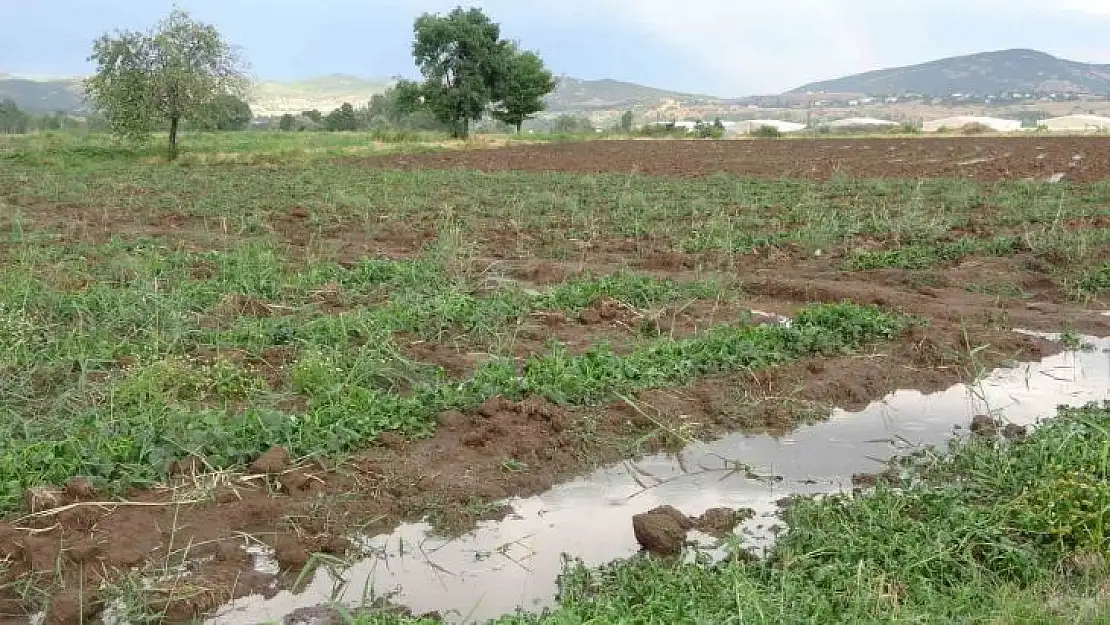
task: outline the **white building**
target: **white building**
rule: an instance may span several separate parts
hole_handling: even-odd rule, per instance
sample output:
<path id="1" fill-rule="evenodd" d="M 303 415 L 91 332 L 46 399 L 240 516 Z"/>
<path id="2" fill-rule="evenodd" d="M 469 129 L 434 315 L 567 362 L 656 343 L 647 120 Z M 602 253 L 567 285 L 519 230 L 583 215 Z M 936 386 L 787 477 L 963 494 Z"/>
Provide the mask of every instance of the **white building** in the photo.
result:
<path id="1" fill-rule="evenodd" d="M 1022 126 L 1021 121 L 989 117 L 965 116 L 957 116 L 932 121 L 928 121 L 923 124 L 923 132 L 937 132 L 943 130 L 956 132 L 969 125 L 981 125 L 997 132 L 1012 132 L 1019 131 Z"/>
<path id="2" fill-rule="evenodd" d="M 1110 131 L 1110 118 L 1096 115 L 1070 115 L 1043 120 L 1038 123 L 1039 126 L 1051 132 L 1065 132 L 1078 133 Z"/>

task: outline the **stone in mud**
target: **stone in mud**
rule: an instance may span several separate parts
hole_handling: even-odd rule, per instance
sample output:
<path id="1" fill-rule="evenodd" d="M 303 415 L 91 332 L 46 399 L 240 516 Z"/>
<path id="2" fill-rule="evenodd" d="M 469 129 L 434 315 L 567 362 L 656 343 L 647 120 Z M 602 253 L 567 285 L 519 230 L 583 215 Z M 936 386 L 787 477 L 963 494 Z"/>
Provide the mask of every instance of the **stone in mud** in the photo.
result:
<path id="1" fill-rule="evenodd" d="M 676 509 L 670 506 L 663 506 L 648 512 L 636 515 L 632 519 L 634 533 L 638 543 L 647 551 L 656 555 L 667 556 L 679 554 L 685 541 L 687 531 L 693 527 L 691 520 Z"/>
<path id="2" fill-rule="evenodd" d="M 279 446 L 275 446 L 251 463 L 250 467 L 250 471 L 257 474 L 274 474 L 281 473 L 288 465 L 290 461 L 289 453 L 283 448 Z"/>

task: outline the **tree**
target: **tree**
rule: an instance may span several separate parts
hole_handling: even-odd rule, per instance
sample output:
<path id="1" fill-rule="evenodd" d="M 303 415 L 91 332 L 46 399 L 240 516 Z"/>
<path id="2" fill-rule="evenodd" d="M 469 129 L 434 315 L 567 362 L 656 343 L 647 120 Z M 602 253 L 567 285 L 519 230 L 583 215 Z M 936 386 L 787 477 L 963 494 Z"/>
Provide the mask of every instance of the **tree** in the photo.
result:
<path id="1" fill-rule="evenodd" d="M 291 114 L 286 113 L 281 116 L 279 120 L 279 129 L 282 131 L 294 131 L 296 124 L 296 118 Z"/>
<path id="2" fill-rule="evenodd" d="M 494 118 L 514 127 L 519 135 L 523 122 L 537 113 L 545 109 L 544 97 L 555 89 L 556 83 L 551 72 L 546 69 L 542 60 L 536 53 L 529 51 L 521 52 L 510 48 L 508 60 L 505 67 L 506 74 L 499 85 L 500 92 L 494 94 L 496 102 L 492 114 Z"/>
<path id="3" fill-rule="evenodd" d="M 5 134 L 22 134 L 28 132 L 30 120 L 29 116 L 20 109 L 13 100 L 7 99 L 0 99 L 0 133 Z"/>
<path id="4" fill-rule="evenodd" d="M 302 116 L 307 118 L 313 122 L 317 124 L 323 123 L 323 114 L 318 110 L 315 109 L 302 112 Z"/>
<path id="5" fill-rule="evenodd" d="M 348 103 L 343 103 L 340 107 L 334 110 L 325 117 L 324 122 L 325 128 L 329 131 L 355 131 L 358 127 L 358 120 L 356 114 L 352 105 Z"/>
<path id="6" fill-rule="evenodd" d="M 595 132 L 595 128 L 592 122 L 587 118 L 569 114 L 563 114 L 556 118 L 552 124 L 553 130 L 559 133 L 569 134 L 590 133 Z"/>
<path id="7" fill-rule="evenodd" d="M 465 9 L 458 7 L 445 16 L 424 14 L 416 19 L 414 27 L 413 57 L 424 78 L 419 90 L 422 101 L 441 122 L 450 126 L 455 137 L 464 138 L 468 136 L 470 121 L 479 120 L 497 95 L 503 93 L 503 85 L 510 56 L 508 43 L 500 38 L 500 27 L 477 8 Z"/>
<path id="8" fill-rule="evenodd" d="M 247 88 L 247 79 L 239 57 L 214 26 L 195 21 L 184 11 L 175 9 L 149 32 L 117 31 L 114 35 L 106 34 L 95 42 L 91 59 L 98 69 L 85 85 L 90 102 L 103 114 L 117 134 L 137 140 L 145 139 L 158 124 L 169 122 L 169 158 L 177 156 L 177 134 L 181 120 L 202 117 L 219 94 L 242 95 Z"/>
<path id="9" fill-rule="evenodd" d="M 627 134 L 632 132 L 634 121 L 634 114 L 632 110 L 627 110 L 621 115 L 619 127 L 620 131 Z"/>
<path id="10" fill-rule="evenodd" d="M 230 131 L 237 130 L 244 130 L 248 128 L 253 117 L 253 113 L 248 103 L 242 99 L 231 94 L 223 93 L 217 95 L 209 104 L 203 112 L 197 115 L 196 123 L 198 127 L 210 130 Z"/>

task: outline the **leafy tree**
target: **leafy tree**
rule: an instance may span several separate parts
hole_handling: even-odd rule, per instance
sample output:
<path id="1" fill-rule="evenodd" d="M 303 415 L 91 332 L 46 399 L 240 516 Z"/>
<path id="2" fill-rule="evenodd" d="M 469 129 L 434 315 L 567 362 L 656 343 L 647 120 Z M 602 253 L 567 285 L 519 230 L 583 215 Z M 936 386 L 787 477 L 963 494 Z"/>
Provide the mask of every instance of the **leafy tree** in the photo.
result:
<path id="1" fill-rule="evenodd" d="M 624 133 L 631 133 L 633 129 L 634 119 L 634 114 L 632 110 L 627 110 L 622 115 L 620 119 L 619 130 Z"/>
<path id="2" fill-rule="evenodd" d="M 296 124 L 296 117 L 287 113 L 281 116 L 279 120 L 279 129 L 282 131 L 294 131 Z"/>
<path id="3" fill-rule="evenodd" d="M 248 128 L 253 117 L 253 113 L 248 103 L 233 95 L 224 93 L 216 96 L 205 110 L 205 111 L 198 115 L 197 126 L 205 129 L 226 131 L 243 130 Z"/>
<path id="4" fill-rule="evenodd" d="M 21 134 L 25 133 L 29 130 L 30 122 L 30 116 L 24 112 L 17 106 L 15 102 L 9 99 L 0 99 L 0 133 L 7 134 Z"/>
<path id="5" fill-rule="evenodd" d="M 348 103 L 344 103 L 339 107 L 328 114 L 324 121 L 325 128 L 329 131 L 353 131 L 358 129 L 358 120 L 354 109 L 352 105 Z"/>
<path id="6" fill-rule="evenodd" d="M 105 35 L 95 42 L 90 60 L 95 62 L 97 70 L 86 86 L 89 99 L 107 119 L 116 133 L 134 139 L 145 139 L 159 122 L 169 122 L 169 158 L 176 158 L 178 128 L 182 120 L 202 116 L 219 94 L 243 94 L 247 85 L 247 79 L 238 56 L 214 26 L 195 21 L 184 11 L 176 9 L 149 32 L 118 31 L 113 35 Z"/>
<path id="7" fill-rule="evenodd" d="M 302 116 L 306 117 L 313 122 L 317 124 L 323 124 L 323 114 L 318 110 L 314 109 L 302 112 Z"/>
<path id="8" fill-rule="evenodd" d="M 555 89 L 556 83 L 551 72 L 546 69 L 542 60 L 536 53 L 529 51 L 522 52 L 512 49 L 506 65 L 506 74 L 500 84 L 500 92 L 495 94 L 496 101 L 492 114 L 494 118 L 514 127 L 520 134 L 524 120 L 545 109 L 544 97 Z"/>
<path id="9" fill-rule="evenodd" d="M 569 114 L 563 114 L 556 118 L 553 123 L 553 130 L 559 133 L 571 134 L 590 133 L 595 132 L 595 128 L 592 122 L 587 118 Z"/>
<path id="10" fill-rule="evenodd" d="M 469 135 L 469 122 L 480 119 L 496 96 L 502 93 L 510 57 L 510 44 L 500 38 L 500 27 L 477 8 L 465 9 L 458 7 L 445 16 L 424 14 L 416 19 L 414 27 L 413 57 L 424 78 L 419 90 L 422 104 L 428 106 L 438 120 L 451 127 L 454 136 L 464 138 Z M 410 98 L 415 94 L 410 86 L 405 86 L 405 95 Z"/>

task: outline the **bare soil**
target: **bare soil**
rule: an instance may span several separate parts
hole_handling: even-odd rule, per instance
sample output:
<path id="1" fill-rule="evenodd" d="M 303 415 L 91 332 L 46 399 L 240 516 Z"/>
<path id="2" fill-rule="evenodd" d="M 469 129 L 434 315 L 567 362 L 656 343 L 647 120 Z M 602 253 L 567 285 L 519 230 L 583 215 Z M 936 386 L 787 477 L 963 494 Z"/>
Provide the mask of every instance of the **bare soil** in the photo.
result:
<path id="1" fill-rule="evenodd" d="M 1047 178 L 1057 173 L 1065 173 L 1065 181 L 1094 182 L 1110 178 L 1110 140 L 1096 137 L 975 137 L 915 138 L 747 140 L 719 141 L 676 140 L 621 140 L 525 145 L 478 151 L 449 151 L 415 155 L 394 155 L 346 160 L 370 167 L 406 169 L 453 169 L 486 171 L 548 171 L 586 174 L 603 173 L 629 173 L 699 177 L 721 172 L 757 177 L 807 179 L 825 179 L 838 175 L 860 178 L 968 178 L 985 181 Z"/>

